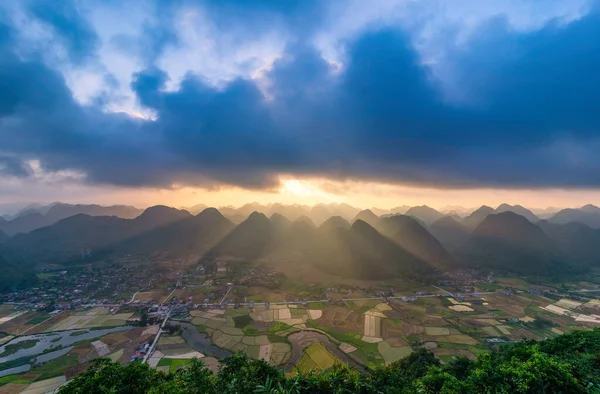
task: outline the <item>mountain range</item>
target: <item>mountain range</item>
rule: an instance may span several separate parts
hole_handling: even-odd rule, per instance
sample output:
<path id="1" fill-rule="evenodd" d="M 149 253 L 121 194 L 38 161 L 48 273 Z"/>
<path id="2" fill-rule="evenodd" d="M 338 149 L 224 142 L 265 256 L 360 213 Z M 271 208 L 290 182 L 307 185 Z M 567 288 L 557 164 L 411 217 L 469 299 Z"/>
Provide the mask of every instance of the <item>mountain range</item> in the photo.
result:
<path id="1" fill-rule="evenodd" d="M 131 206 L 119 205 L 108 206 L 92 205 L 75 205 L 59 203 L 54 203 L 49 205 L 44 206 L 37 204 L 31 205 L 22 210 L 9 220 L 5 219 L 0 219 L 0 230 L 4 233 L 10 236 L 21 233 L 27 233 L 39 228 L 51 225 L 63 219 L 79 214 L 83 214 L 91 216 L 114 216 L 128 219 L 135 218 L 144 211 Z"/>
<path id="2" fill-rule="evenodd" d="M 600 265 L 600 231 L 590 219 L 600 214 L 600 209 L 591 205 L 575 210 L 562 210 L 547 220 L 535 220 L 532 212 L 520 206 L 501 205 L 497 208 L 482 206 L 463 219 L 454 214 L 446 215 L 425 206 L 409 208 L 405 214 L 377 214 L 370 210 L 358 211 L 339 205 L 313 207 L 309 210 L 296 206 L 283 211 L 293 214 L 291 218 L 279 212 L 265 213 L 253 210 L 245 218 L 241 212 L 227 209 L 204 208 L 197 214 L 164 206 L 151 207 L 139 214 L 130 207 L 65 206 L 56 204 L 44 213 L 26 211 L 11 221 L 0 219 L 0 228 L 13 228 L 9 224 L 15 220 L 33 215 L 44 217 L 52 221 L 71 212 L 87 209 L 90 214 L 78 213 L 27 233 L 9 234 L 0 229 L 0 262 L 5 269 L 4 287 L 30 282 L 35 269 L 46 264 L 74 264 L 82 261 L 93 262 L 108 257 L 166 254 L 170 256 L 252 261 L 261 260 L 284 264 L 308 264 L 321 271 L 352 277 L 380 279 L 396 276 L 421 277 L 456 268 L 469 267 L 534 275 L 566 275 L 584 272 L 591 267 Z M 103 212 L 118 213 L 134 218 L 96 215 Z M 242 217 L 238 222 L 229 219 L 222 211 Z M 342 210 L 344 215 L 331 215 L 323 220 L 326 214 Z M 282 208 L 274 203 L 270 211 Z"/>

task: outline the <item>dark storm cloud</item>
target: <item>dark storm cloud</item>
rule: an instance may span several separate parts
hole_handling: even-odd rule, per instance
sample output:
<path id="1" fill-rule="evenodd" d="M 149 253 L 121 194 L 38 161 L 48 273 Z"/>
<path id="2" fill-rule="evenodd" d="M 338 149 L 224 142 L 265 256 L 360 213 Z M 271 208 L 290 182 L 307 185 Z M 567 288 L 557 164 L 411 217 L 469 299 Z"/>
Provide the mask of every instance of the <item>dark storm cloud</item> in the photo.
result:
<path id="1" fill-rule="evenodd" d="M 98 44 L 98 38 L 94 30 L 81 15 L 75 3 L 71 0 L 62 0 L 58 1 L 48 0 L 41 0 L 30 3 L 30 11 L 37 19 L 53 29 L 57 36 L 64 42 L 67 49 L 72 60 L 76 62 L 82 61 L 94 54 Z"/>
<path id="2" fill-rule="evenodd" d="M 595 13 L 566 25 L 550 24 L 537 32 L 523 33 L 512 32 L 501 19 L 489 22 L 466 46 L 446 52 L 442 65 L 452 70 L 453 85 L 466 100 L 459 102 L 449 101 L 439 80 L 414 49 L 407 31 L 373 29 L 346 43 L 346 57 L 341 72 L 323 59 L 313 46 L 301 41 L 291 44 L 266 75 L 266 97 L 255 81 L 239 78 L 218 89 L 190 73 L 175 92 L 164 90 L 169 76 L 154 65 L 132 76 L 132 87 L 140 102 L 158 115 L 155 121 L 136 120 L 122 114 L 106 114 L 93 105 L 81 106 L 73 98 L 60 73 L 39 62 L 22 60 L 15 53 L 8 28 L 0 26 L 0 151 L 15 157 L 38 158 L 47 170 L 73 169 L 86 173 L 91 183 L 164 187 L 173 184 L 209 185 L 223 183 L 259 189 L 275 185 L 277 173 L 377 180 L 452 187 L 474 186 L 523 187 L 600 187 L 600 109 L 596 98 L 600 89 L 600 39 L 600 17 Z M 227 2 L 224 7 L 239 7 L 239 3 Z"/>
<path id="3" fill-rule="evenodd" d="M 19 177 L 27 177 L 31 175 L 32 171 L 31 167 L 18 158 L 10 157 L 4 157 L 0 156 L 0 176 L 5 175 Z"/>

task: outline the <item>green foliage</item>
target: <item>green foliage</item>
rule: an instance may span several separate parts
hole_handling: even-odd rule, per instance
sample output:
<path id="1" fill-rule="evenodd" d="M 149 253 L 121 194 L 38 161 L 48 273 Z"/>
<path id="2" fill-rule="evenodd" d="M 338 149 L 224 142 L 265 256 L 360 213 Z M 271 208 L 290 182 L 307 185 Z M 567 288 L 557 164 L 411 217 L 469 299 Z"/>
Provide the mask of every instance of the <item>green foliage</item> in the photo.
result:
<path id="1" fill-rule="evenodd" d="M 200 324 L 195 326 L 197 327 L 196 328 L 199 333 L 203 333 L 203 334 L 207 333 L 207 327 L 204 325 Z"/>
<path id="2" fill-rule="evenodd" d="M 268 328 L 271 333 L 274 333 L 280 331 L 286 330 L 292 327 L 287 324 L 282 322 L 276 322 Z"/>
<path id="3" fill-rule="evenodd" d="M 36 345 L 38 341 L 36 340 L 25 340 L 20 342 L 6 345 L 4 350 L 1 354 L 0 352 L 0 357 L 5 357 L 13 354 L 19 351 L 19 350 L 31 348 L 35 346 L 37 346 Z"/>
<path id="4" fill-rule="evenodd" d="M 30 373 L 40 374 L 35 380 L 43 380 L 59 376 L 64 374 L 64 369 L 78 364 L 78 359 L 76 355 L 72 355 L 66 354 L 55 359 L 47 362 L 40 366 L 32 369 Z"/>
<path id="5" fill-rule="evenodd" d="M 46 315 L 42 316 L 39 316 L 32 319 L 26 322 L 25 324 L 30 325 L 36 325 L 41 323 L 45 321 L 50 317 Z"/>
<path id="6" fill-rule="evenodd" d="M 165 374 L 136 362 L 123 366 L 104 359 L 95 362 L 92 368 L 80 375 L 60 390 L 60 394 L 71 393 L 170 393 L 269 393 L 273 394 L 328 393 L 401 393 L 411 394 L 430 393 L 453 394 L 484 393 L 600 393 L 600 329 L 587 332 L 577 332 L 542 342 L 526 341 L 501 347 L 496 352 L 480 354 L 476 362 L 463 357 L 457 357 L 443 366 L 430 351 L 420 348 L 407 357 L 384 367 L 379 367 L 364 373 L 357 372 L 346 365 L 338 364 L 326 371 L 313 371 L 286 377 L 282 370 L 271 366 L 263 361 L 252 360 L 243 354 L 236 354 L 223 361 L 220 371 L 216 374 L 207 369 L 201 361 L 194 359 L 184 368 Z"/>
<path id="7" fill-rule="evenodd" d="M 278 335 L 272 334 L 270 334 L 267 336 L 270 343 L 289 343 L 288 339 L 286 337 Z"/>
<path id="8" fill-rule="evenodd" d="M 233 317 L 235 327 L 238 328 L 243 328 L 248 325 L 252 323 L 253 321 L 252 317 L 248 315 L 239 315 L 241 316 L 237 316 Z"/>
<path id="9" fill-rule="evenodd" d="M 1 371 L 19 366 L 21 366 L 27 364 L 31 361 L 32 356 L 24 356 L 26 357 L 21 357 L 16 359 L 0 363 L 0 371 Z"/>

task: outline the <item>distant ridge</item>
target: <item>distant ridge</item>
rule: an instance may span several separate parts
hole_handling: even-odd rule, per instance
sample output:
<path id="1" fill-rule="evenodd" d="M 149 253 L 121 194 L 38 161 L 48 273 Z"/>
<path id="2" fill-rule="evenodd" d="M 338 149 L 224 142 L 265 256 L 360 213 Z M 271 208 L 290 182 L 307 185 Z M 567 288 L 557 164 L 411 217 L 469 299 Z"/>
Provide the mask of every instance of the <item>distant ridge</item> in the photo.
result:
<path id="1" fill-rule="evenodd" d="M 433 236 L 437 238 L 445 248 L 451 252 L 463 248 L 467 243 L 470 236 L 468 231 L 464 225 L 454 218 L 450 216 L 445 216 L 430 225 L 429 230 Z"/>
<path id="2" fill-rule="evenodd" d="M 361 220 L 367 223 L 371 226 L 373 227 L 377 227 L 380 221 L 379 217 L 372 212 L 371 210 L 367 209 L 368 210 L 363 210 L 358 213 L 352 221 L 352 223 L 356 222 L 357 220 Z"/>
<path id="3" fill-rule="evenodd" d="M 558 212 L 552 216 L 549 220 L 551 223 L 562 224 L 567 224 L 573 222 L 577 222 L 585 224 L 590 227 L 596 229 L 600 229 L 600 211 L 597 211 L 594 206 L 589 205 L 580 209 L 564 209 Z"/>
<path id="4" fill-rule="evenodd" d="M 438 211 L 425 205 L 421 206 L 411 207 L 406 213 L 407 216 L 411 216 L 416 218 L 428 225 L 443 217 L 445 215 Z"/>
<path id="5" fill-rule="evenodd" d="M 51 225 L 63 219 L 79 214 L 85 214 L 91 216 L 116 216 L 122 218 L 131 219 L 140 215 L 143 211 L 137 208 L 123 205 L 103 206 L 93 204 L 87 205 L 79 204 L 75 205 L 60 203 L 55 203 L 45 206 L 38 204 L 34 204 L 21 211 L 11 221 L 0 222 L 0 229 L 9 235 L 14 235 L 20 233 L 26 233 L 42 227 Z"/>
<path id="6" fill-rule="evenodd" d="M 462 224 L 470 231 L 474 230 L 488 215 L 494 213 L 494 209 L 488 206 L 484 205 L 479 208 L 463 219 Z"/>
<path id="7" fill-rule="evenodd" d="M 468 245 L 465 250 L 469 256 L 467 260 L 472 264 L 494 270 L 509 271 L 514 273 L 544 275 L 559 275 L 573 272 L 573 267 L 568 264 L 559 250 L 541 228 L 532 223 L 523 216 L 508 211 L 501 213 L 488 215 L 474 231 Z"/>
<path id="8" fill-rule="evenodd" d="M 414 255 L 425 261 L 433 266 L 442 267 L 447 266 L 453 259 L 451 255 L 437 239 L 424 227 L 415 219 L 406 215 L 395 215 L 381 220 L 380 228 L 382 233 L 387 236 L 403 248 Z"/>
<path id="9" fill-rule="evenodd" d="M 339 216 L 333 216 L 324 222 L 319 228 L 327 231 L 333 229 L 337 228 L 348 229 L 351 227 L 351 224 L 345 219 Z"/>
<path id="10" fill-rule="evenodd" d="M 126 238 L 115 245 L 109 245 L 106 252 L 124 254 L 150 254 L 167 252 L 174 256 L 185 256 L 205 253 L 214 246 L 228 233 L 234 228 L 234 224 L 227 219 L 215 208 L 207 208 L 195 216 L 185 215 L 180 219 L 176 219 L 130 238 Z"/>
<path id="11" fill-rule="evenodd" d="M 163 206 L 157 206 L 146 209 L 140 216 L 133 219 L 124 219 L 113 216 L 91 216 L 83 214 L 79 214 L 63 219 L 52 225 L 40 228 L 25 234 L 19 234 L 12 237 L 5 243 L 4 248 L 11 254 L 30 259 L 34 262 L 69 262 L 80 258 L 82 250 L 98 250 L 153 229 L 192 216 L 186 211 L 180 211 L 176 209 Z"/>
<path id="12" fill-rule="evenodd" d="M 247 219 L 236 227 L 220 241 L 208 252 L 208 256 L 219 256 L 249 259 L 253 259 L 261 257 L 270 251 L 273 246 L 275 231 L 275 227 L 271 221 L 263 213 L 257 212 L 253 212 Z"/>
<path id="13" fill-rule="evenodd" d="M 519 215 L 524 217 L 532 223 L 536 223 L 539 219 L 533 212 L 526 208 L 520 205 L 510 205 L 505 203 L 500 205 L 495 209 L 494 213 L 512 212 Z"/>

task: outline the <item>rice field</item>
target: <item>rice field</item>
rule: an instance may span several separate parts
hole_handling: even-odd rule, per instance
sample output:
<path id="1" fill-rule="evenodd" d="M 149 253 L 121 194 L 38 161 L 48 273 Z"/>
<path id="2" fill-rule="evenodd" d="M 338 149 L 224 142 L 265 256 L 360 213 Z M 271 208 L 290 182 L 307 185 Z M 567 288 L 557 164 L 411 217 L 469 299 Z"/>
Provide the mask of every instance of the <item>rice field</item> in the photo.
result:
<path id="1" fill-rule="evenodd" d="M 435 336 L 446 335 L 450 335 L 450 331 L 448 328 L 444 327 L 425 327 L 425 331 L 427 335 Z"/>
<path id="2" fill-rule="evenodd" d="M 381 337 L 381 318 L 376 316 L 364 314 L 364 328 L 363 335 L 367 337 Z"/>
<path id="3" fill-rule="evenodd" d="M 56 331 L 102 327 L 124 326 L 133 313 L 110 314 L 108 308 L 98 307 L 89 310 L 77 313 L 58 322 L 48 329 L 47 331 Z"/>
<path id="4" fill-rule="evenodd" d="M 410 346 L 396 347 L 391 346 L 387 341 L 378 343 L 378 350 L 381 355 L 384 359 L 386 365 L 406 357 L 412 353 L 412 349 Z"/>
<path id="5" fill-rule="evenodd" d="M 468 306 L 464 305 L 452 305 L 447 308 L 457 312 L 470 312 L 474 311 L 473 309 Z"/>
<path id="6" fill-rule="evenodd" d="M 320 343 L 314 343 L 305 349 L 303 356 L 296 366 L 297 370 L 302 373 L 307 373 L 313 370 L 321 370 L 328 369 L 334 366 L 336 362 L 341 362 L 333 355 Z"/>
<path id="7" fill-rule="evenodd" d="M 582 305 L 584 303 L 582 302 L 566 299 L 562 299 L 557 302 L 553 305 L 567 309 L 574 309 Z"/>

